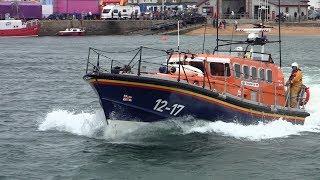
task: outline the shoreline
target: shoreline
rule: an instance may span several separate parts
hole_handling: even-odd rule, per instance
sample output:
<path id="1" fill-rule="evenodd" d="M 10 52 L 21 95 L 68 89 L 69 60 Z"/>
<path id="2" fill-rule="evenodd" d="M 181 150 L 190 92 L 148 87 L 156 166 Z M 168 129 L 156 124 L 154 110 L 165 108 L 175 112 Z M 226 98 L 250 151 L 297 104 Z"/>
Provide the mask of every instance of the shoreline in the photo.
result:
<path id="1" fill-rule="evenodd" d="M 302 26 L 296 26 L 298 25 L 293 26 L 289 26 L 282 24 L 281 27 L 281 35 L 284 36 L 292 36 L 296 35 L 303 36 L 319 36 L 320 34 L 320 27 L 308 26 L 310 27 Z M 234 28 L 231 24 L 224 29 L 219 29 L 219 35 L 246 35 L 246 33 L 242 32 L 238 32 L 234 31 Z M 205 27 L 201 27 L 199 28 L 194 30 L 188 31 L 190 32 L 185 33 L 185 35 L 203 35 L 205 30 Z M 274 24 L 275 25 L 269 26 L 271 25 L 265 25 L 269 27 L 271 27 L 271 32 L 266 33 L 269 35 L 277 35 L 279 34 L 279 30 L 278 26 Z M 206 34 L 209 35 L 216 35 L 217 30 L 210 25 L 206 27 Z M 254 26 L 251 24 L 243 24 L 238 26 L 238 30 L 240 28 L 251 28 Z"/>

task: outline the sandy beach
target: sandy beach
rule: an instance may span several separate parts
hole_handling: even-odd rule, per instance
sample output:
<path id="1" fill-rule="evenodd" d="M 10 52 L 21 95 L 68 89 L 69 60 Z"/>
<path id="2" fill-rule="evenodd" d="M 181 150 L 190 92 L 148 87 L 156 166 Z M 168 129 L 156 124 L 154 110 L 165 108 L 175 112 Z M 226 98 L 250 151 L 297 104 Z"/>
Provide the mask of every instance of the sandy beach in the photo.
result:
<path id="1" fill-rule="evenodd" d="M 281 35 L 287 35 L 289 36 L 294 35 L 305 36 L 303 35 L 310 36 L 314 36 L 319 35 L 320 37 L 320 27 L 312 26 L 309 25 L 311 24 L 303 24 L 299 25 L 299 24 L 292 26 L 288 26 L 284 24 L 285 25 L 281 25 Z M 235 35 L 243 35 L 246 33 L 242 32 L 238 32 L 234 31 L 234 28 L 231 24 L 224 29 L 219 29 L 219 34 L 222 35 L 232 35 L 232 33 Z M 205 32 L 205 27 L 201 27 L 201 28 L 185 33 L 188 35 L 201 35 Z M 267 34 L 272 35 L 278 35 L 279 31 L 279 29 L 277 25 L 273 24 L 274 25 L 266 25 L 272 27 L 271 30 L 272 31 Z M 215 35 L 217 30 L 211 26 L 207 26 L 206 30 L 206 34 L 210 34 Z M 238 28 L 251 28 L 254 26 L 251 24 L 243 24 L 238 26 Z"/>

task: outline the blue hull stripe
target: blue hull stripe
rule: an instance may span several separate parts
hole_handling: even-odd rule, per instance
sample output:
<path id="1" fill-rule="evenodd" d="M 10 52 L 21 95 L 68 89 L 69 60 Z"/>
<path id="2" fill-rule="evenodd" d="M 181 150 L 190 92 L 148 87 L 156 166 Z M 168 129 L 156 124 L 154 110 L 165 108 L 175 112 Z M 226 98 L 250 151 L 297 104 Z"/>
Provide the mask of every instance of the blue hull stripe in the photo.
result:
<path id="1" fill-rule="evenodd" d="M 131 104 L 126 102 L 124 103 L 118 100 L 112 100 L 112 98 L 106 98 L 105 93 L 108 94 L 104 89 L 105 87 L 107 91 L 110 90 L 110 87 L 127 88 L 140 88 L 148 90 L 165 92 L 177 94 L 181 96 L 186 96 L 197 99 L 203 102 L 208 102 L 217 106 L 222 106 L 226 109 L 231 112 L 231 113 L 235 111 L 239 113 L 244 114 L 249 117 L 262 117 L 272 119 L 277 119 L 281 118 L 292 121 L 299 121 L 296 123 L 303 123 L 305 118 L 303 117 L 291 116 L 279 114 L 275 114 L 257 111 L 255 110 L 249 109 L 225 102 L 224 101 L 207 96 L 186 90 L 176 88 L 172 87 L 168 87 L 160 85 L 151 84 L 138 82 L 131 82 L 118 80 L 100 79 L 92 79 L 88 81 L 93 84 L 99 88 L 103 89 L 103 94 L 101 98 L 108 101 L 112 101 L 115 103 L 120 104 L 145 111 L 148 111 L 148 113 L 152 113 L 162 117 L 169 117 L 165 114 L 162 114 L 152 110 L 153 109 L 147 109 L 143 108 L 138 105 Z M 136 96 L 140 96 L 143 100 L 143 94 Z M 135 94 L 139 92 L 137 90 Z"/>

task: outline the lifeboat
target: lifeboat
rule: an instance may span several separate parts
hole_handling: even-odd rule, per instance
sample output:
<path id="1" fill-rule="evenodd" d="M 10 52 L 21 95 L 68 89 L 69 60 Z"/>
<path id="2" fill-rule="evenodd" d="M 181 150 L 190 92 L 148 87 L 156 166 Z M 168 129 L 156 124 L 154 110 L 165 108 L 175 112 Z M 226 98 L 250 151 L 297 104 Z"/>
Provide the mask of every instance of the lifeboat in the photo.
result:
<path id="1" fill-rule="evenodd" d="M 305 118 L 311 115 L 304 109 L 310 97 L 309 88 L 304 88 L 303 94 L 297 98 L 299 102 L 297 107 L 290 107 L 288 100 L 291 99 L 285 89 L 285 79 L 280 65 L 274 62 L 270 53 L 265 53 L 265 46 L 275 42 L 269 42 L 264 33 L 271 31 L 263 26 L 251 29 L 244 29 L 240 31 L 248 33 L 248 38 L 243 41 L 234 42 L 236 47 L 229 49 L 233 42 L 225 40 L 225 44 L 218 45 L 212 53 L 192 53 L 188 51 L 161 50 L 145 47 L 141 47 L 134 50 L 128 50 L 128 54 L 137 51 L 134 57 L 129 59 L 125 69 L 131 70 L 115 71 L 113 67 L 119 67 L 116 61 L 103 50 L 89 48 L 89 57 L 87 63 L 86 74 L 83 78 L 91 85 L 97 94 L 107 119 L 114 118 L 129 121 L 149 122 L 162 121 L 177 117 L 189 116 L 210 121 L 216 121 L 235 122 L 243 124 L 255 124 L 259 122 L 268 122 L 283 119 L 294 124 L 304 124 Z M 152 51 L 148 57 L 143 57 L 141 52 Z M 106 69 L 102 62 L 107 62 L 111 67 Z M 162 63 L 165 58 L 167 63 Z M 166 57 L 162 59 L 157 57 Z"/>

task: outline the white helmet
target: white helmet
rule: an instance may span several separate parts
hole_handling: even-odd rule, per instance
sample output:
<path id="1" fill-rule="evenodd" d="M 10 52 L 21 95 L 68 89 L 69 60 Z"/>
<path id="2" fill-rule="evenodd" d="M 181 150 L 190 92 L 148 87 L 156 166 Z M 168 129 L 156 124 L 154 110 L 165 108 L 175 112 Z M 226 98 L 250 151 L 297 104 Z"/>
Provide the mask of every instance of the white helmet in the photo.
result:
<path id="1" fill-rule="evenodd" d="M 294 62 L 294 64 L 293 62 L 291 66 L 294 67 L 294 66 L 298 68 L 298 63 Z"/>

